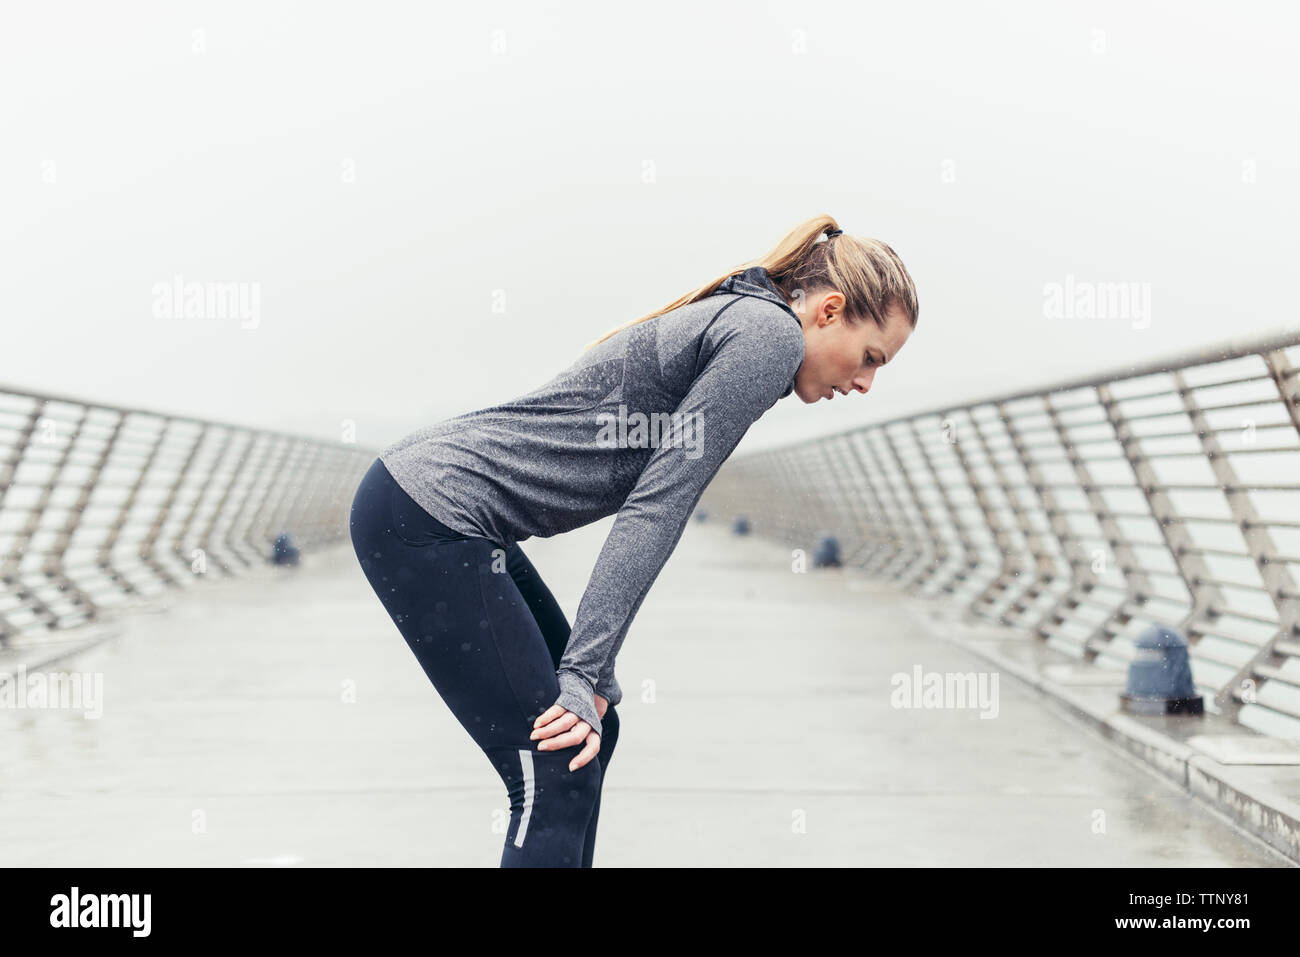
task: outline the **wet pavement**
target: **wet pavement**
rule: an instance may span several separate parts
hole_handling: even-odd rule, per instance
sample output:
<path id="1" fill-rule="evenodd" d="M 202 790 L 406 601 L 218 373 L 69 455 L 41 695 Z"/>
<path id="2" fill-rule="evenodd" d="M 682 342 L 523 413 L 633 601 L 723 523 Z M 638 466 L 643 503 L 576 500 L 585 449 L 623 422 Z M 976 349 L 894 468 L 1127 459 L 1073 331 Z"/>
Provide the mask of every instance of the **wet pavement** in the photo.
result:
<path id="1" fill-rule="evenodd" d="M 595 866 L 1291 866 L 1288 861 L 1085 725 L 1047 705 L 1040 694 L 940 634 L 949 624 L 927 618 L 891 589 L 842 569 L 794 572 L 788 548 L 756 538 L 737 538 L 718 525 L 692 523 L 640 609 L 619 656 L 621 734 L 603 795 Z M 0 864 L 10 866 L 498 866 L 508 803 L 501 780 L 436 694 L 374 595 L 347 544 L 305 557 L 299 569 L 264 568 L 240 579 L 209 582 L 167 598 L 167 611 L 128 618 L 122 634 L 47 669 L 102 675 L 102 717 L 57 708 L 0 708 Z M 561 537 L 521 543 L 571 618 L 612 518 Z M 932 675 L 983 674 L 987 700 L 927 699 L 923 691 Z"/>

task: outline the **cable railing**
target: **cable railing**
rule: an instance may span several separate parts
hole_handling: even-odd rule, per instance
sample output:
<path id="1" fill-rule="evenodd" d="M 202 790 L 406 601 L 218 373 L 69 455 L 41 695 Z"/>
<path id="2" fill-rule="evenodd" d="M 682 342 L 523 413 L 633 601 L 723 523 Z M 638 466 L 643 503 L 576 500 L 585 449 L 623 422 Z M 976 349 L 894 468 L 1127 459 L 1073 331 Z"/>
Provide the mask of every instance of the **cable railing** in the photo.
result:
<path id="1" fill-rule="evenodd" d="M 1265 734 L 1300 739 L 1300 355 L 1300 332 L 1289 331 L 1087 379 L 940 408 L 728 460 L 700 502 L 709 515 L 746 516 L 754 533 L 810 550 L 822 536 L 835 536 L 847 564 L 897 584 L 908 594 L 958 599 L 975 615 L 1028 631 L 1055 649 L 1099 668 L 1125 668 L 1135 656 L 1134 638 L 1153 623 L 1178 629 L 1188 640 L 1194 679 L 1208 709 Z"/>
<path id="2" fill-rule="evenodd" d="M 102 618 L 107 610 L 215 575 L 225 577 L 272 560 L 274 539 L 286 533 L 303 553 L 347 538 L 350 495 L 377 453 L 351 444 L 0 387 L 0 648 L 22 647 Z"/>

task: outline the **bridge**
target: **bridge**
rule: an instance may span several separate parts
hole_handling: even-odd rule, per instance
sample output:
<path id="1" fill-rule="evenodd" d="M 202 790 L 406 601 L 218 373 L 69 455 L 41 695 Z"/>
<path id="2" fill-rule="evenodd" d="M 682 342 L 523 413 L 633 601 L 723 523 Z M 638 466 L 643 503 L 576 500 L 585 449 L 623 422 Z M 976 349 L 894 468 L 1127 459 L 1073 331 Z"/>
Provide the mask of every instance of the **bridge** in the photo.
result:
<path id="1" fill-rule="evenodd" d="M 1300 460 L 1300 333 L 1224 343 L 1220 347 L 1102 376 L 933 410 L 728 460 L 645 602 L 620 656 L 623 728 L 604 791 L 596 865 L 1289 866 L 1300 861 Z M 351 492 L 378 450 L 59 396 L 0 389 L 0 656 L 5 810 L 0 841 L 7 864 L 45 866 L 497 865 L 507 809 L 501 782 L 429 685 L 357 568 L 346 530 Z M 1138 714 L 1121 706 L 1130 667 L 1152 656 L 1140 639 L 1155 625 L 1182 635 L 1202 713 Z M 572 618 L 610 520 L 523 546 Z M 65 692 L 79 678 L 78 708 L 41 700 L 34 690 Z M 284 533 L 301 553 L 297 564 L 269 561 Z"/>

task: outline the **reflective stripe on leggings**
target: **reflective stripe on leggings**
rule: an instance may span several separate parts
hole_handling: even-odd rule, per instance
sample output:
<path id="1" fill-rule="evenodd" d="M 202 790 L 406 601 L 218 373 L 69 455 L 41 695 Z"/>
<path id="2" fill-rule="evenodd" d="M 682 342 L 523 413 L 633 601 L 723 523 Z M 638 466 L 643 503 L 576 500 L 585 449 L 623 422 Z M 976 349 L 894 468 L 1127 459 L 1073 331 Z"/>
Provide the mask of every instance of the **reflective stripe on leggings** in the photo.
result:
<path id="1" fill-rule="evenodd" d="M 519 749 L 521 768 L 525 790 L 523 808 L 519 826 L 514 843 L 516 847 L 522 847 L 530 817 L 534 793 L 534 781 L 531 751 L 526 749 Z"/>

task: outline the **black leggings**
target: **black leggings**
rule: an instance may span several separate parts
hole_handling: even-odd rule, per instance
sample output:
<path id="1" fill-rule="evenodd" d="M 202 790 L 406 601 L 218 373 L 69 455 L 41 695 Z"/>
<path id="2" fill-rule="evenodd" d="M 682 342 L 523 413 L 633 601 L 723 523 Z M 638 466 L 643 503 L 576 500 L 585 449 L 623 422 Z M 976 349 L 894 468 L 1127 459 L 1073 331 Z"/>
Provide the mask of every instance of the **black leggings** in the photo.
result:
<path id="1" fill-rule="evenodd" d="M 530 738 L 534 720 L 560 696 L 556 674 L 571 628 L 554 597 L 517 543 L 506 549 L 484 537 L 465 537 L 444 526 L 405 493 L 377 457 L 358 487 L 350 511 L 351 540 L 365 575 L 440 696 L 503 778 L 510 801 L 510 819 L 500 866 L 591 867 L 603 778 L 618 737 L 619 719 L 612 705 L 605 713 L 599 754 L 574 772 L 567 767 L 584 745 L 541 752 Z"/>

